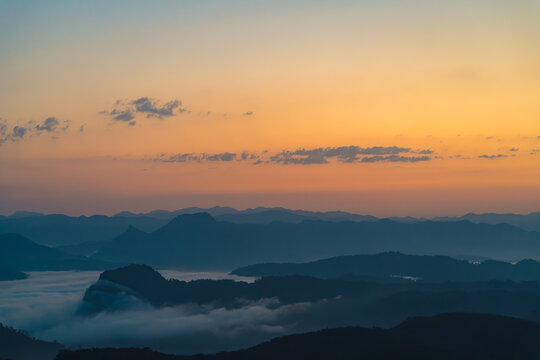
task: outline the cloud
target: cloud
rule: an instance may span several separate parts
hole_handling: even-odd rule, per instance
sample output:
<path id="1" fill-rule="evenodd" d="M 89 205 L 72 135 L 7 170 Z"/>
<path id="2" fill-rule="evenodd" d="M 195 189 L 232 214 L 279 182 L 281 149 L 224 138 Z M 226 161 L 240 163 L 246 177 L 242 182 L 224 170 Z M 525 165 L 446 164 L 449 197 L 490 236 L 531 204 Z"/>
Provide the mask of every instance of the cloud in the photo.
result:
<path id="1" fill-rule="evenodd" d="M 0 118 L 0 144 L 1 144 L 7 140 L 8 140 L 8 136 L 7 132 L 8 126 L 7 121 L 2 118 Z"/>
<path id="2" fill-rule="evenodd" d="M 177 154 L 173 154 L 169 155 L 161 154 L 153 160 L 155 161 L 164 162 L 180 162 L 180 163 L 184 162 L 193 161 L 200 161 L 201 157 L 193 154 L 191 153 L 181 153 Z"/>
<path id="3" fill-rule="evenodd" d="M 55 132 L 60 123 L 59 122 L 55 117 L 49 117 L 46 119 L 41 123 L 35 126 L 35 128 L 39 131 Z"/>
<path id="4" fill-rule="evenodd" d="M 249 112 L 245 112 L 241 115 L 244 116 L 250 116 L 254 114 L 254 112 L 252 111 L 247 111 Z"/>
<path id="5" fill-rule="evenodd" d="M 49 117 L 36 125 L 33 124 L 36 123 L 32 120 L 21 123 L 17 123 L 16 125 L 12 125 L 7 119 L 0 118 L 0 145 L 8 141 L 18 143 L 22 140 L 30 137 L 34 135 L 39 135 L 44 132 L 50 134 L 53 139 L 57 138 L 57 135 L 62 132 L 66 132 L 70 126 L 71 120 L 65 120 L 61 121 L 54 117 Z"/>
<path id="6" fill-rule="evenodd" d="M 135 117 L 132 110 L 122 110 L 113 109 L 110 113 L 114 120 L 123 121 L 127 121 L 125 122 L 131 121 Z"/>
<path id="7" fill-rule="evenodd" d="M 100 112 L 101 114 L 109 116 L 115 121 L 126 122 L 131 126 L 133 126 L 132 121 L 136 116 L 137 114 L 141 114 L 148 118 L 156 118 L 161 119 L 174 116 L 182 112 L 186 112 L 188 109 L 181 107 L 182 103 L 180 100 L 176 99 L 169 101 L 162 105 L 160 101 L 156 99 L 148 97 L 142 97 L 132 100 L 117 100 L 113 109 Z"/>
<path id="8" fill-rule="evenodd" d="M 181 104 L 181 100 L 173 100 L 168 102 L 162 106 L 159 106 L 159 101 L 153 99 L 148 97 L 142 97 L 131 102 L 134 105 L 137 112 L 144 113 L 149 117 L 155 117 L 159 118 L 173 116 L 174 114 L 174 110 L 178 108 Z M 185 109 L 180 109 L 180 111 L 185 111 Z"/>
<path id="9" fill-rule="evenodd" d="M 422 150 L 418 150 L 414 151 L 414 153 L 419 154 L 425 154 L 425 155 L 429 154 L 433 154 L 434 152 L 430 149 L 424 149 Z"/>
<path id="10" fill-rule="evenodd" d="M 247 152 L 248 151 L 243 151 L 241 154 L 241 160 L 255 160 L 259 159 L 259 156 L 255 154 Z"/>
<path id="11" fill-rule="evenodd" d="M 205 159 L 209 161 L 226 161 L 226 162 L 235 160 L 236 158 L 236 154 L 234 153 L 227 152 L 223 153 L 211 155 L 207 155 Z"/>
<path id="12" fill-rule="evenodd" d="M 376 162 L 412 162 L 412 163 L 432 160 L 432 158 L 428 156 L 421 156 L 415 157 L 392 155 L 388 155 L 390 156 L 376 156 L 366 157 L 362 158 L 361 162 L 369 162 L 367 163 Z"/>
<path id="13" fill-rule="evenodd" d="M 361 147 L 357 146 L 343 146 L 341 147 L 332 147 L 307 149 L 301 148 L 293 151 L 289 150 L 284 150 L 272 154 L 267 151 L 256 153 L 245 151 L 239 154 L 231 152 L 212 154 L 202 153 L 198 154 L 192 153 L 166 154 L 161 154 L 154 158 L 154 161 L 165 162 L 177 162 L 226 161 L 241 161 L 250 162 L 255 165 L 272 163 L 286 165 L 304 165 L 327 164 L 332 160 L 343 163 L 403 162 L 410 162 L 410 163 L 433 160 L 431 156 L 425 154 L 433 154 L 433 151 L 429 149 L 423 150 L 412 150 L 408 147 L 388 146 Z M 405 154 L 419 154 L 424 156 L 411 156 Z"/>
<path id="14" fill-rule="evenodd" d="M 237 159 L 237 153 L 225 152 L 224 153 L 208 154 L 204 153 L 200 154 L 189 153 L 169 154 L 171 155 L 161 154 L 153 160 L 155 161 L 164 162 L 177 162 L 181 163 L 188 162 L 196 162 L 207 161 L 216 162 L 220 161 L 227 162 L 233 161 Z M 241 158 L 243 160 L 247 159 Z"/>
<path id="15" fill-rule="evenodd" d="M 487 155 L 489 154 L 482 154 L 484 155 L 479 155 L 478 158 L 494 160 L 495 159 L 501 158 L 505 158 L 509 156 L 508 155 L 502 154 L 493 154 Z"/>
<path id="16" fill-rule="evenodd" d="M 28 131 L 28 129 L 24 127 L 18 126 L 14 126 L 12 132 L 12 136 L 11 134 L 12 139 L 22 139 Z"/>
<path id="17" fill-rule="evenodd" d="M 371 162 L 385 161 L 392 162 L 414 162 L 431 160 L 431 157 L 426 156 L 416 157 L 405 157 L 397 155 L 404 153 L 418 153 L 409 148 L 394 146 L 385 147 L 381 146 L 368 147 L 350 146 L 344 146 L 340 147 L 333 147 L 309 149 L 298 149 L 294 151 L 289 151 L 285 150 L 270 157 L 271 162 L 283 164 L 298 164 L 302 165 L 321 164 L 327 164 L 329 158 L 335 158 L 337 161 L 346 163 Z M 431 154 L 432 150 L 420 150 L 420 154 Z"/>
<path id="18" fill-rule="evenodd" d="M 519 148 L 510 148 L 509 151 L 511 152 L 515 152 L 519 151 Z"/>
<path id="19" fill-rule="evenodd" d="M 98 279 L 99 272 L 69 272 L 54 272 L 32 273 L 29 279 L 10 282 L 0 282 L 0 323 L 27 331 L 30 335 L 45 340 L 56 340 L 65 345 L 90 347 L 99 346 L 151 346 L 166 352 L 199 352 L 205 349 L 217 351 L 227 347 L 229 343 L 233 343 L 238 347 L 245 347 L 244 339 L 254 333 L 259 334 L 257 338 L 251 337 L 249 346 L 284 333 L 288 329 L 283 319 L 291 314 L 298 314 L 310 309 L 310 304 L 306 303 L 282 306 L 274 299 L 267 299 L 256 302 L 246 303 L 243 307 L 235 309 L 215 308 L 204 306 L 179 306 L 156 309 L 131 297 L 131 308 L 124 311 L 100 314 L 90 317 L 80 317 L 75 314 L 87 287 Z M 172 277 L 189 281 L 194 278 L 208 278 L 208 273 L 191 273 L 189 278 L 183 278 L 187 274 L 169 271 Z M 221 278 L 228 277 L 224 273 Z M 196 341 L 197 338 L 205 341 Z"/>
<path id="20" fill-rule="evenodd" d="M 130 121 L 128 124 L 128 126 L 135 126 L 136 125 L 136 121 Z"/>
<path id="21" fill-rule="evenodd" d="M 0 117 L 0 145 L 7 141 L 18 142 L 24 138 L 30 130 L 26 126 L 22 126 L 16 125 L 11 128 L 10 123 L 6 120 Z"/>

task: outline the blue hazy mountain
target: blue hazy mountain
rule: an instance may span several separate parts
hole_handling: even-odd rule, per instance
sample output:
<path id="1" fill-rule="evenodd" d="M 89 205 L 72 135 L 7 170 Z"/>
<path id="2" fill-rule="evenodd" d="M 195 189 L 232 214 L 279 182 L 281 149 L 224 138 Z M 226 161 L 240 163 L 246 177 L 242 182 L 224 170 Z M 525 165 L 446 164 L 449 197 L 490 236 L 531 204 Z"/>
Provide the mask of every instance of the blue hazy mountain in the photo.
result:
<path id="1" fill-rule="evenodd" d="M 460 217 L 436 217 L 432 219 L 435 221 L 457 221 L 466 220 L 475 223 L 483 223 L 494 224 L 507 223 L 527 230 L 536 231 L 540 231 L 540 212 L 533 212 L 528 214 L 517 214 L 507 213 L 503 214 L 491 213 L 480 214 L 470 213 Z"/>
<path id="2" fill-rule="evenodd" d="M 148 233 L 156 230 L 177 216 L 205 212 L 213 216 L 216 220 L 242 224 L 268 224 L 274 222 L 299 223 L 306 220 L 315 220 L 339 222 L 344 221 L 351 221 L 360 222 L 381 220 L 373 216 L 356 214 L 340 211 L 319 212 L 287 209 L 279 207 L 269 208 L 258 207 L 251 209 L 239 210 L 229 207 L 219 207 L 205 208 L 193 207 L 173 211 L 163 210 L 156 210 L 146 213 L 135 213 L 124 211 L 110 217 L 101 215 L 73 217 L 59 214 L 46 215 L 41 213 L 24 211 L 18 211 L 9 216 L 0 216 L 0 233 L 14 232 L 19 233 L 32 239 L 38 243 L 51 246 L 70 245 L 88 242 L 109 240 L 125 231 L 130 225 Z M 432 219 L 436 221 L 456 221 L 467 220 L 474 223 L 487 223 L 494 224 L 507 223 L 528 230 L 540 231 L 540 212 L 525 215 L 517 214 L 468 214 L 461 217 L 441 217 Z M 391 217 L 394 222 L 411 223 L 427 221 L 423 218 L 403 217 Z"/>
<path id="3" fill-rule="evenodd" d="M 93 258 L 107 261 L 125 263 L 143 263 L 167 266 L 180 266 L 193 269 L 229 269 L 261 262 L 308 261 L 334 256 L 391 251 L 396 251 L 413 254 L 441 254 L 454 256 L 467 255 L 513 260 L 527 258 L 540 258 L 540 232 L 529 232 L 507 224 L 475 224 L 467 221 L 451 222 L 438 222 L 428 221 L 412 223 L 400 223 L 389 220 L 362 222 L 343 221 L 339 222 L 306 220 L 300 223 L 275 222 L 268 224 L 239 224 L 217 221 L 207 213 L 179 215 L 157 231 L 148 233 L 132 228 L 109 242 L 101 243 L 96 248 Z"/>
<path id="4" fill-rule="evenodd" d="M 56 249 L 37 244 L 25 237 L 17 234 L 2 234 L 0 237 L 0 264 L 19 270 L 28 271 L 44 271 L 67 270 L 103 270 L 111 267 L 112 265 L 106 262 L 79 256 L 68 254 Z"/>
<path id="5" fill-rule="evenodd" d="M 343 221 L 373 221 L 381 219 L 374 216 L 357 214 L 341 211 L 316 212 L 316 211 L 295 210 L 278 207 L 269 208 L 259 207 L 251 209 L 239 210 L 229 207 L 217 207 L 207 208 L 194 207 L 171 211 L 165 210 L 156 210 L 146 213 L 135 214 L 127 211 L 116 214 L 115 216 L 130 217 L 144 216 L 160 218 L 170 220 L 179 215 L 205 212 L 210 214 L 218 220 L 239 223 L 269 223 L 273 221 L 294 222 L 299 222 L 306 220 Z M 505 223 L 519 227 L 528 230 L 540 231 L 540 212 L 534 212 L 527 214 L 516 214 L 508 213 L 504 214 L 490 213 L 479 214 L 471 213 L 462 216 L 452 217 L 437 217 L 430 219 L 434 221 L 459 221 L 466 220 L 475 223 L 479 223 L 500 224 Z M 389 217 L 392 221 L 409 223 L 430 220 L 425 218 L 416 218 L 409 216 L 403 217 Z"/>
<path id="6" fill-rule="evenodd" d="M 301 275 L 325 278 L 332 278 L 357 276 L 377 278 L 399 278 L 430 282 L 451 281 L 475 281 L 498 280 L 528 281 L 535 280 L 540 281 L 540 262 L 532 260 L 522 260 L 515 264 L 501 261 L 489 260 L 477 263 L 454 259 L 447 256 L 423 256 L 409 255 L 393 252 L 380 253 L 382 254 L 344 256 L 304 263 L 267 263 L 248 266 L 233 270 L 232 274 L 243 276 L 270 276 Z"/>
<path id="7" fill-rule="evenodd" d="M 507 317 L 483 314 L 457 313 L 449 313 L 431 317 L 417 317 L 406 320 L 401 324 L 390 329 L 349 327 L 323 330 L 280 337 L 247 349 L 210 355 L 176 356 L 163 354 L 147 349 L 91 349 L 60 352 L 56 360 L 115 360 L 120 359 L 143 360 L 245 360 L 249 359 L 268 360 L 280 359 L 287 360 L 305 359 L 318 360 L 354 360 L 358 359 L 385 360 L 403 359 L 408 360 L 488 360 L 535 359 L 540 356 L 540 324 Z"/>
<path id="8" fill-rule="evenodd" d="M 0 219 L 0 234 L 5 233 L 17 233 L 29 238 L 40 244 L 50 246 L 77 244 L 88 241 L 108 240 L 122 233 L 131 225 L 137 225 L 138 228 L 148 231 L 153 231 L 164 225 L 167 221 L 151 217 L 112 217 L 97 215 L 88 217 L 84 216 L 78 217 L 74 217 L 57 214 L 50 215 L 12 216 Z"/>
<path id="9" fill-rule="evenodd" d="M 340 211 L 317 212 L 313 211 L 297 210 L 293 210 L 280 207 L 267 208 L 263 207 L 250 208 L 243 210 L 238 210 L 231 207 L 225 207 L 217 206 L 209 208 L 192 207 L 172 211 L 162 210 L 156 210 L 145 213 L 139 213 L 137 214 L 125 211 L 114 215 L 127 217 L 148 216 L 170 220 L 180 215 L 193 214 L 204 212 L 209 214 L 218 220 L 239 223 L 269 223 L 273 221 L 294 222 L 299 222 L 309 219 L 313 220 L 342 221 L 346 220 L 353 221 L 371 221 L 379 219 L 373 216 L 356 214 Z"/>
<path id="10" fill-rule="evenodd" d="M 18 331 L 0 324 L 0 359 L 29 360 L 52 360 L 63 346 L 55 342 L 47 342 L 35 339 L 30 337 L 22 331 Z"/>

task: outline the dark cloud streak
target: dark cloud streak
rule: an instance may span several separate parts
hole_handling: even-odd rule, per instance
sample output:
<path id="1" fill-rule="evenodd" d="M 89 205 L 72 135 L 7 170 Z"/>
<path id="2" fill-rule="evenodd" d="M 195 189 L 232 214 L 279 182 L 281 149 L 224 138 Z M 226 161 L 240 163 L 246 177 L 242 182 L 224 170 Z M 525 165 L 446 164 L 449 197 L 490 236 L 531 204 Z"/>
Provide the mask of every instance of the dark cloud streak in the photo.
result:
<path id="1" fill-rule="evenodd" d="M 99 112 L 103 115 L 110 116 L 113 120 L 121 122 L 127 122 L 129 126 L 133 126 L 132 121 L 139 114 L 145 115 L 146 118 L 155 118 L 162 119 L 166 117 L 171 117 L 183 112 L 187 112 L 187 109 L 182 107 L 182 102 L 177 99 L 172 100 L 162 105 L 160 101 L 149 97 L 141 97 L 134 100 L 117 100 L 113 109 Z"/>
<path id="2" fill-rule="evenodd" d="M 240 154 L 228 152 L 209 155 L 205 153 L 199 154 L 190 153 L 170 154 L 172 155 L 162 154 L 153 160 L 163 162 L 187 162 L 194 161 L 198 162 L 207 161 L 253 161 L 252 165 L 266 164 L 271 163 L 285 165 L 318 165 L 327 164 L 332 160 L 343 163 L 350 163 L 399 162 L 403 163 L 408 162 L 410 163 L 433 160 L 430 156 L 425 155 L 421 156 L 406 156 L 403 154 L 432 154 L 433 150 L 422 150 L 414 151 L 409 148 L 394 146 L 384 147 L 380 146 L 370 147 L 348 146 L 341 147 L 332 147 L 308 149 L 301 148 L 293 151 L 285 150 L 271 155 L 265 156 L 265 152 L 259 155 L 245 151 Z"/>

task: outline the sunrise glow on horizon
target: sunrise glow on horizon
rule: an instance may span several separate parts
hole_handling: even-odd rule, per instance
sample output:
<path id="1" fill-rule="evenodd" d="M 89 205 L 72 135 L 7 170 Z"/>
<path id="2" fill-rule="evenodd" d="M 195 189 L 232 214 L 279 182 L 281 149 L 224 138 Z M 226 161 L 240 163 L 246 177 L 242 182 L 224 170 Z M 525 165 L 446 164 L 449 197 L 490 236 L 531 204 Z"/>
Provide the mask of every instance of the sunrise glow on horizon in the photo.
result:
<path id="1" fill-rule="evenodd" d="M 312 210 L 342 210 L 379 216 L 428 216 L 461 215 L 469 211 L 526 213 L 540 210 L 540 4 L 535 1 L 383 1 L 284 1 L 266 2 L 238 1 L 76 2 L 0 1 L 0 215 L 25 210 L 76 215 L 220 205 L 240 208 L 272 206 Z"/>

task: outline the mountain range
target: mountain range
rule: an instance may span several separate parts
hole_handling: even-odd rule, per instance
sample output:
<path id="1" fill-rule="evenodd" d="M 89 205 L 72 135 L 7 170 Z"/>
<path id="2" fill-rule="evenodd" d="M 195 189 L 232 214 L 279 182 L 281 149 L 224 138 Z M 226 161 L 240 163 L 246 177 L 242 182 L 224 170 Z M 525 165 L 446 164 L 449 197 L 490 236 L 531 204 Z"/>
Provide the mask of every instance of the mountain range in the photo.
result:
<path id="1" fill-rule="evenodd" d="M 488 257 L 513 261 L 525 258 L 540 258 L 540 232 L 531 232 L 506 224 L 475 224 L 467 221 L 449 222 L 438 222 L 428 221 L 412 223 L 399 223 L 388 219 L 368 222 L 306 220 L 300 223 L 273 222 L 268 224 L 240 224 L 218 221 L 205 212 L 178 216 L 156 231 L 148 233 L 132 227 L 118 237 L 106 242 L 87 243 L 80 245 L 93 259 L 121 263 L 142 263 L 171 267 L 182 267 L 186 269 L 205 269 L 228 270 L 238 267 L 263 262 L 310 261 L 333 256 L 377 253 L 387 251 L 397 251 L 413 254 L 441 254 L 453 256 Z M 75 246 L 65 250 L 81 254 Z"/>
<path id="2" fill-rule="evenodd" d="M 533 280 L 540 281 L 540 262 L 532 260 L 523 260 L 514 264 L 502 261 L 488 260 L 480 262 L 472 262 L 461 260 L 457 260 L 447 256 L 423 256 L 407 255 L 395 252 L 387 252 L 382 254 L 366 255 L 342 256 L 305 263 L 267 263 L 248 266 L 233 270 L 231 274 L 242 276 L 253 276 L 257 277 L 266 276 L 302 275 L 322 278 L 359 277 L 366 279 L 378 279 L 382 278 L 388 281 L 397 278 L 414 281 L 438 282 L 447 281 L 459 281 L 457 282 L 497 280 L 529 281 Z"/>
<path id="3" fill-rule="evenodd" d="M 66 253 L 56 249 L 37 244 L 21 235 L 15 234 L 2 234 L 0 237 L 0 263 L 2 267 L 12 268 L 11 273 L 17 276 L 21 276 L 18 270 L 27 271 L 48 271 L 71 270 L 102 270 L 115 266 L 100 260 L 91 259 L 81 256 L 77 256 Z"/>
<path id="4" fill-rule="evenodd" d="M 119 235 L 126 230 L 130 225 L 146 232 L 153 232 L 177 216 L 205 212 L 213 216 L 216 220 L 242 224 L 268 224 L 274 222 L 301 223 L 306 220 L 337 221 L 352 221 L 356 222 L 377 221 L 382 219 L 369 215 L 362 215 L 339 211 L 319 212 L 299 210 L 292 210 L 279 207 L 271 208 L 258 207 L 253 209 L 239 210 L 229 207 L 219 207 L 205 208 L 193 207 L 173 211 L 161 210 L 156 210 L 146 213 L 121 212 L 113 216 L 96 215 L 75 217 L 59 214 L 51 214 L 47 215 L 35 212 L 18 211 L 9 216 L 0 216 L 0 233 L 14 232 L 25 236 L 40 244 L 51 246 L 67 246 L 89 241 L 103 241 L 111 239 Z M 430 220 L 446 222 L 466 220 L 475 223 L 483 223 L 496 224 L 507 223 L 531 231 L 540 231 L 540 211 L 524 215 L 520 214 L 497 214 L 493 213 L 481 214 L 470 213 L 460 217 L 436 217 Z M 391 217 L 390 220 L 402 223 L 424 222 L 429 219 L 408 217 Z"/>

